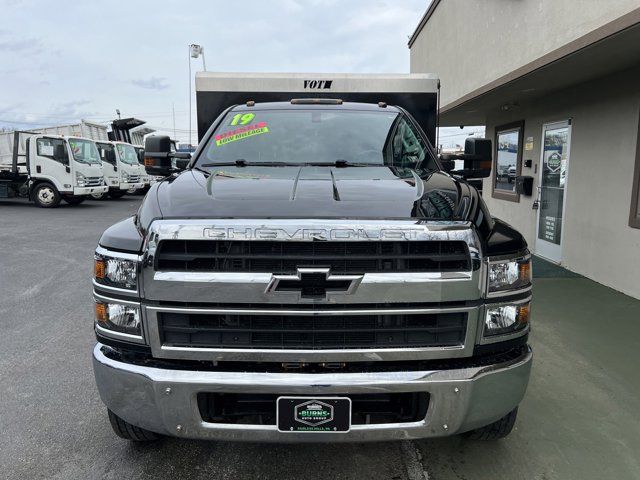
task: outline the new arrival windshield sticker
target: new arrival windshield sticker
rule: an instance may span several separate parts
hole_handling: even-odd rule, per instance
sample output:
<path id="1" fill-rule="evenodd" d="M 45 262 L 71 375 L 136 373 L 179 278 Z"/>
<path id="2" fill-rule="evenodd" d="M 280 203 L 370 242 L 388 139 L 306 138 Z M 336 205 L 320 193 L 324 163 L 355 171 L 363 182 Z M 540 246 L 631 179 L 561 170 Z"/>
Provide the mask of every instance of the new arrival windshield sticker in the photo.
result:
<path id="1" fill-rule="evenodd" d="M 261 122 L 256 124 L 238 128 L 215 136 L 215 141 L 217 146 L 221 146 L 235 141 L 270 132 L 266 123 L 267 122 Z"/>

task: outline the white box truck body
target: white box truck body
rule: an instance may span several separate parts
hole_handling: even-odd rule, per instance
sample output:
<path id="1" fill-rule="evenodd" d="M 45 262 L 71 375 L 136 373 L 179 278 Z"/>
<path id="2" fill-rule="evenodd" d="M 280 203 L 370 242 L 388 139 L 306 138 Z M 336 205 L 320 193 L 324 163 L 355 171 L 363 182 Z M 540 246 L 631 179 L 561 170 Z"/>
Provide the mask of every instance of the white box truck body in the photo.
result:
<path id="1" fill-rule="evenodd" d="M 42 128 L 36 129 L 40 132 L 49 134 L 71 136 L 77 136 L 90 139 L 96 141 L 108 141 L 108 136 L 107 127 L 101 124 L 90 122 L 82 119 L 79 123 Z"/>

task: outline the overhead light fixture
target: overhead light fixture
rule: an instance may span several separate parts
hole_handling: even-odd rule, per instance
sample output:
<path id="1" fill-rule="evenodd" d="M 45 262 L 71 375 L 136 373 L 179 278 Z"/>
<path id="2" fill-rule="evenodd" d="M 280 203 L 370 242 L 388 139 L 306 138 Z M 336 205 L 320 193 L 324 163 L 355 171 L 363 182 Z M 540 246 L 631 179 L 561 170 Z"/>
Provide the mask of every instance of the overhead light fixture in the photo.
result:
<path id="1" fill-rule="evenodd" d="M 197 44 L 191 44 L 190 47 L 190 56 L 193 58 L 199 58 L 199 57 L 203 52 L 203 48 L 201 45 Z"/>
<path id="2" fill-rule="evenodd" d="M 513 110 L 519 107 L 519 104 L 516 102 L 510 102 L 505 104 L 504 104 L 500 107 L 502 111 L 508 111 Z"/>

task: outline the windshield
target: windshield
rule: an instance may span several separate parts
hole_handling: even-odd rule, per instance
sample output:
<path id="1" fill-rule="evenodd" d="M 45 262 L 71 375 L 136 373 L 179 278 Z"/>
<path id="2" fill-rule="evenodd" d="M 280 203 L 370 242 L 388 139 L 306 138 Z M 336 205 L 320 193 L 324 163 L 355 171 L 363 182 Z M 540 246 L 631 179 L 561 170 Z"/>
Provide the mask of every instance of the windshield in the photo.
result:
<path id="1" fill-rule="evenodd" d="M 394 166 L 400 168 L 436 170 L 436 165 L 428 149 L 428 145 L 410 121 L 403 115 L 390 111 L 382 112 L 318 109 L 303 110 L 259 110 L 255 112 L 229 112 L 213 135 L 199 160 L 198 165 L 233 163 L 241 160 L 249 164 L 269 163 L 302 165 L 307 164 L 323 164 L 334 165 L 338 162 L 348 165 Z"/>
<path id="2" fill-rule="evenodd" d="M 100 156 L 97 148 L 94 142 L 92 141 L 82 139 L 70 138 L 68 141 L 75 161 L 82 163 L 93 164 L 101 164 Z"/>
<path id="3" fill-rule="evenodd" d="M 138 156 L 133 146 L 128 144 L 122 144 L 118 143 L 116 146 L 117 151 L 120 158 L 124 163 L 133 164 L 139 164 Z"/>

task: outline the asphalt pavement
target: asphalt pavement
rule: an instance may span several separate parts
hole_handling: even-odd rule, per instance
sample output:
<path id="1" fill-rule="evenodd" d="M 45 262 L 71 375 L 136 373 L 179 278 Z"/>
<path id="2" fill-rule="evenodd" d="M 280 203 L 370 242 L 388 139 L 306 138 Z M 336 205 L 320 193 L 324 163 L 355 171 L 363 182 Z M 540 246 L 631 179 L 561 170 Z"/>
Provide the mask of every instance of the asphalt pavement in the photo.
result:
<path id="1" fill-rule="evenodd" d="M 536 354 L 532 381 L 513 434 L 504 441 L 485 443 L 453 438 L 413 442 L 353 444 L 253 444 L 166 439 L 150 445 L 133 444 L 114 436 L 95 386 L 91 364 L 93 302 L 91 284 L 93 250 L 103 230 L 112 223 L 136 212 L 142 197 L 127 196 L 119 200 L 92 202 L 50 210 L 40 209 L 20 200 L 0 201 L 0 479 L 246 479 L 470 479 L 640 479 L 640 417 L 640 383 L 635 365 L 640 358 L 640 341 L 636 331 L 640 302 L 582 278 L 545 278 L 536 280 L 533 343 Z"/>

